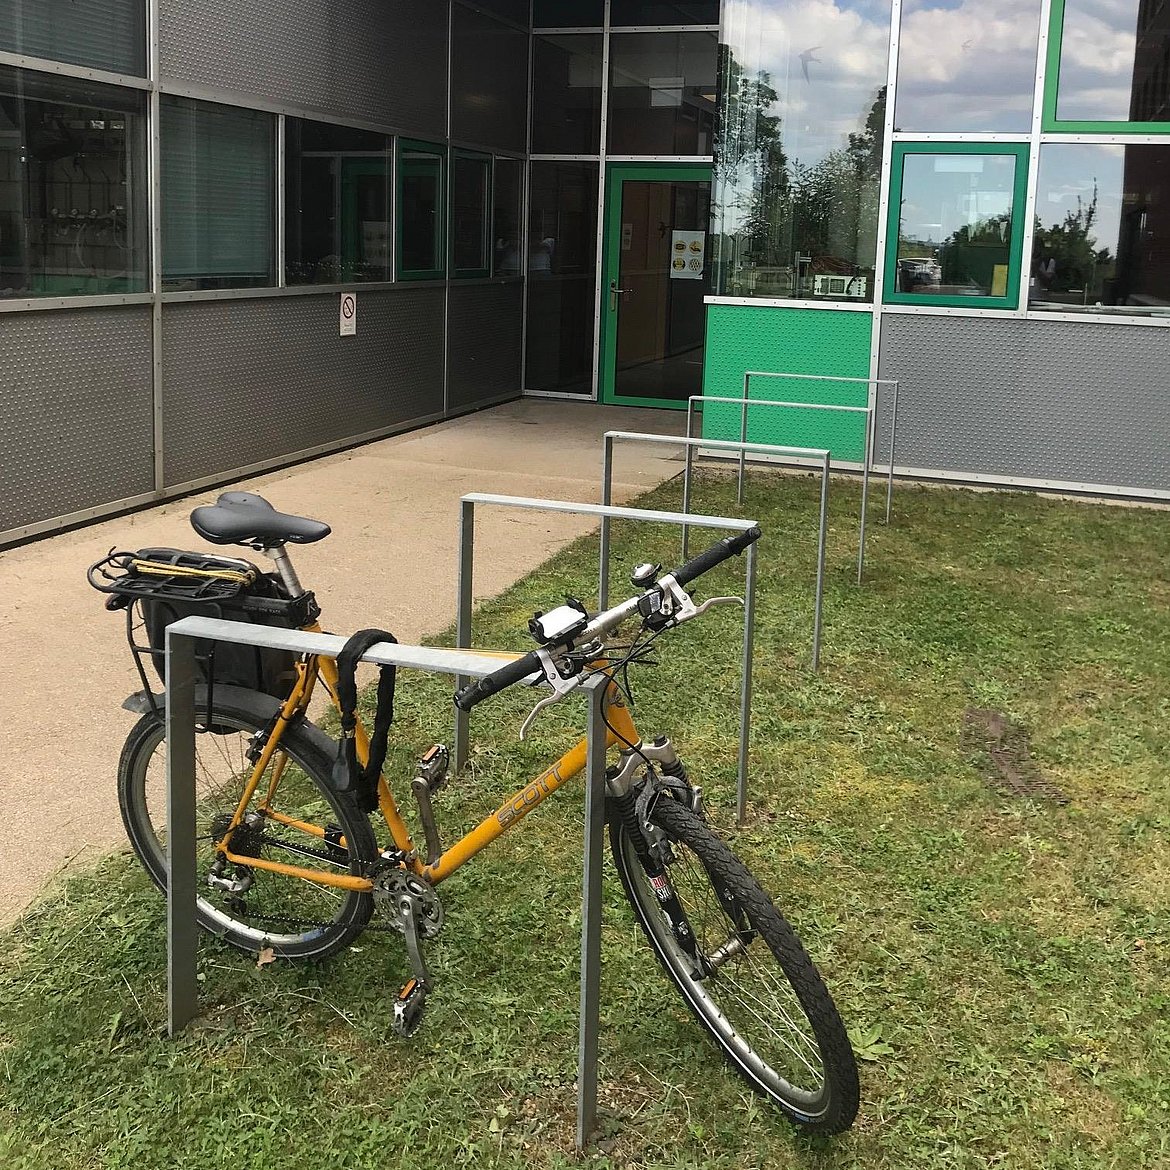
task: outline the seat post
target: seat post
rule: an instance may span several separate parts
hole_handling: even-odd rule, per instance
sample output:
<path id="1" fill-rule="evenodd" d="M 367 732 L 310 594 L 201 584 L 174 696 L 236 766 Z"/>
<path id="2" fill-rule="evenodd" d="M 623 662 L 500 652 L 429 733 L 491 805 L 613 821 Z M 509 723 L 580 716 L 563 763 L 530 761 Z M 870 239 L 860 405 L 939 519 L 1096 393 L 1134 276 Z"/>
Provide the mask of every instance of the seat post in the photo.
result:
<path id="1" fill-rule="evenodd" d="M 264 554 L 272 559 L 290 598 L 300 597 L 304 592 L 294 567 L 287 553 L 284 545 L 280 544 L 263 550 Z"/>

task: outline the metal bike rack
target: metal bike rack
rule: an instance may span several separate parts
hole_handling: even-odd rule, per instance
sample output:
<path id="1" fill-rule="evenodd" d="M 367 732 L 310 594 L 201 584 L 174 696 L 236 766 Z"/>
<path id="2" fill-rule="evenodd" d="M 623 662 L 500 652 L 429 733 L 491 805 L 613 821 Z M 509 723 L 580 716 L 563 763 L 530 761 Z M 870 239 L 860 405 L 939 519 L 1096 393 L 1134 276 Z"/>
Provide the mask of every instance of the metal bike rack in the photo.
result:
<path id="1" fill-rule="evenodd" d="M 535 498 L 479 493 L 471 493 L 462 497 L 461 506 L 458 608 L 456 643 L 459 648 L 470 648 L 472 633 L 474 546 L 474 518 L 476 506 L 495 506 L 593 516 L 603 519 L 628 519 L 743 532 L 755 526 L 755 521 L 735 518 L 717 517 Z M 748 753 L 750 730 L 751 674 L 755 613 L 756 569 L 756 546 L 755 542 L 747 547 L 744 628 L 737 791 L 737 817 L 740 824 L 746 817 Z M 455 771 L 460 771 L 466 763 L 469 738 L 468 713 L 456 711 L 453 755 Z M 599 574 L 599 601 L 605 591 L 605 578 Z"/>
<path id="2" fill-rule="evenodd" d="M 334 657 L 346 645 L 343 637 L 190 616 L 168 626 L 166 633 L 167 857 L 168 1033 L 174 1037 L 198 1014 L 195 727 L 195 693 L 199 677 L 195 651 L 196 638 Z M 599 1023 L 602 868 L 607 730 L 601 713 L 606 680 L 598 676 L 585 680 L 581 689 L 589 699 L 584 830 L 578 1078 L 577 1148 L 582 1151 L 597 1127 L 597 1062 Z M 465 651 L 379 643 L 362 656 L 362 661 L 380 665 L 392 665 L 466 677 L 481 677 L 501 667 L 500 659 Z"/>
<path id="3" fill-rule="evenodd" d="M 604 445 L 602 485 L 602 504 L 608 506 L 612 500 L 613 448 L 617 440 L 686 447 L 688 469 L 691 463 L 691 454 L 696 446 L 733 451 L 750 450 L 755 453 L 805 457 L 821 461 L 821 488 L 811 670 L 819 671 L 822 622 L 823 594 L 830 468 L 830 451 L 823 449 L 789 447 L 769 444 L 726 441 L 635 432 L 609 431 L 603 437 Z M 604 609 L 608 605 L 609 537 L 609 517 L 603 517 L 601 522 L 599 607 Z M 684 477 L 682 513 L 691 513 L 690 471 Z M 682 555 L 685 560 L 689 554 L 689 524 L 682 523 Z"/>

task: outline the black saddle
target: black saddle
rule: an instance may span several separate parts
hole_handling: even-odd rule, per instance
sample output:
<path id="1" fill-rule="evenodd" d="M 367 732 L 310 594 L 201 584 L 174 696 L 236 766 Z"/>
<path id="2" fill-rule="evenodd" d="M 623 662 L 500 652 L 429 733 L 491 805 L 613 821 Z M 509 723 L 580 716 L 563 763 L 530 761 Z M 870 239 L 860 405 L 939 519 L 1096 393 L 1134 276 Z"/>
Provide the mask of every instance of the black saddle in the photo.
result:
<path id="1" fill-rule="evenodd" d="M 189 519 L 196 532 L 208 541 L 218 544 L 240 544 L 262 548 L 274 548 L 288 542 L 304 544 L 320 541 L 332 531 L 327 524 L 312 519 L 280 513 L 267 501 L 257 494 L 246 492 L 228 492 L 220 495 L 215 505 L 196 508 Z"/>

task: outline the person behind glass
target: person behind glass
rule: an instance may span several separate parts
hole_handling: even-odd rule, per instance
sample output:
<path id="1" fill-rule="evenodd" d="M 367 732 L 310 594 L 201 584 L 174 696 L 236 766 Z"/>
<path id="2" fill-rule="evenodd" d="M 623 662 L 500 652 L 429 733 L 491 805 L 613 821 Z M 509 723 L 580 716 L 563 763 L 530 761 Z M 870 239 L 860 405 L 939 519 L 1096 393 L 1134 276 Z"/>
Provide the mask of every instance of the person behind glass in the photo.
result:
<path id="1" fill-rule="evenodd" d="M 554 237 L 546 237 L 542 239 L 532 241 L 529 252 L 529 273 L 538 276 L 550 276 L 552 272 L 552 260 L 555 243 Z"/>
<path id="2" fill-rule="evenodd" d="M 517 276 L 521 274 L 519 245 L 515 240 L 500 238 L 496 244 L 496 262 L 495 271 L 499 275 Z"/>
<path id="3" fill-rule="evenodd" d="M 1033 265 L 1032 286 L 1034 294 L 1051 289 L 1056 279 L 1057 266 L 1055 257 L 1038 249 L 1034 257 Z"/>

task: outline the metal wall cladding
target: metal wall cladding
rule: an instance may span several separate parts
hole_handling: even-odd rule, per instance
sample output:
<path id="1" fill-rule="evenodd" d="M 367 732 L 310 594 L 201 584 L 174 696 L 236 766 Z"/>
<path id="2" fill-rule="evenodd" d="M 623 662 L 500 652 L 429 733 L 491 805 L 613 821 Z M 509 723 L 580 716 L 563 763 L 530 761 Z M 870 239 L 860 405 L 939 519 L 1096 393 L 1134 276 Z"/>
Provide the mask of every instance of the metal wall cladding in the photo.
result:
<path id="1" fill-rule="evenodd" d="M 449 337 L 448 410 L 456 411 L 521 393 L 521 366 L 523 319 L 523 284 L 516 281 L 502 284 L 451 285 L 449 308 Z"/>
<path id="2" fill-rule="evenodd" d="M 164 81 L 218 88 L 354 119 L 361 119 L 424 136 L 445 136 L 446 124 L 448 5 L 437 0 L 253 0 L 160 0 L 160 70 Z"/>
<path id="3" fill-rule="evenodd" d="M 1139 490 L 1170 490 L 1170 417 L 1165 372 L 1170 366 L 1170 331 L 1087 320 L 1080 322 L 887 314 L 882 317 L 880 375 L 900 380 L 895 462 L 903 467 Z M 883 463 L 888 442 L 889 403 L 881 409 L 877 459 Z"/>
<path id="4" fill-rule="evenodd" d="M 0 533 L 152 491 L 154 477 L 151 312 L 149 305 L 120 308 L 1 314 L 0 319 L 0 448 L 5 452 L 0 473 Z"/>
<path id="5" fill-rule="evenodd" d="M 451 134 L 454 139 L 523 153 L 527 146 L 528 35 L 482 14 L 455 4 L 453 9 L 452 44 Z"/>
<path id="6" fill-rule="evenodd" d="M 356 336 L 339 336 L 339 294 L 166 304 L 162 315 L 164 473 L 167 488 L 441 414 L 443 407 L 443 351 L 444 289 L 428 287 L 358 293 Z"/>

